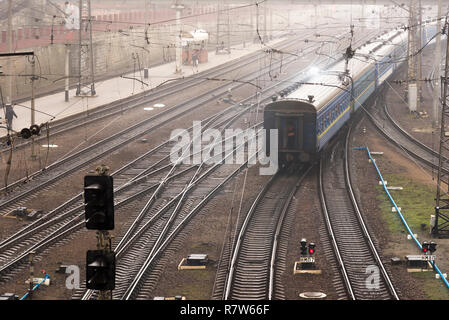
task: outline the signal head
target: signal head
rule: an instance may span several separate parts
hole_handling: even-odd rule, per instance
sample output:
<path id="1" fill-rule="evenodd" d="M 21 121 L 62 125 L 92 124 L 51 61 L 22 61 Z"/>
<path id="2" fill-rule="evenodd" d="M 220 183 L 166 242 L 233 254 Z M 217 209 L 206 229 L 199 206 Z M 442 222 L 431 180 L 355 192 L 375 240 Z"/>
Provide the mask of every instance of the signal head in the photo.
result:
<path id="1" fill-rule="evenodd" d="M 20 134 L 23 139 L 29 139 L 32 135 L 31 130 L 27 128 L 25 128 L 21 130 Z"/>
<path id="2" fill-rule="evenodd" d="M 309 254 L 313 255 L 315 252 L 315 244 L 311 242 L 310 244 L 309 242 L 309 251 L 308 249 Z"/>
<path id="3" fill-rule="evenodd" d="M 429 251 L 429 245 L 430 245 L 427 241 L 423 241 L 422 244 L 422 250 L 425 254 L 426 253 Z"/>
<path id="4" fill-rule="evenodd" d="M 429 245 L 429 251 L 432 253 L 436 251 L 436 248 L 437 244 L 435 242 L 431 241 Z"/>

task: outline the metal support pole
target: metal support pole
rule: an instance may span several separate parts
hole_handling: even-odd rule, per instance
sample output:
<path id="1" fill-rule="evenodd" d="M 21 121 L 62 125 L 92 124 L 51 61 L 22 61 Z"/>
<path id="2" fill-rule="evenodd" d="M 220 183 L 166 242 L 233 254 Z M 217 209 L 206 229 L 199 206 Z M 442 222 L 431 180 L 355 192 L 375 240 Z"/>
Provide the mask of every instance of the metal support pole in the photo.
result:
<path id="1" fill-rule="evenodd" d="M 254 11 L 253 7 L 250 7 L 250 42 L 253 43 L 254 41 Z"/>
<path id="2" fill-rule="evenodd" d="M 273 10 L 270 6 L 269 12 L 270 10 L 270 17 L 269 38 L 271 41 L 273 38 Z"/>
<path id="3" fill-rule="evenodd" d="M 95 84 L 95 63 L 94 58 L 93 37 L 92 31 L 91 8 L 91 2 L 92 1 L 88 0 L 88 23 L 89 31 L 90 59 L 91 79 L 91 94 L 92 96 L 96 95 Z"/>
<path id="4" fill-rule="evenodd" d="M 216 53 L 218 54 L 220 46 L 220 11 L 220 0 L 218 0 L 217 3 L 217 23 L 216 28 L 217 26 L 216 33 Z"/>
<path id="5" fill-rule="evenodd" d="M 410 0 L 409 20 L 408 43 L 408 78 L 407 82 L 408 86 L 408 95 L 407 100 L 410 112 L 416 112 L 418 107 L 419 97 L 417 82 L 417 71 L 416 69 L 417 65 L 416 61 L 417 49 L 417 41 L 416 14 L 415 16 L 416 11 L 415 0 Z"/>
<path id="6" fill-rule="evenodd" d="M 268 39 L 267 32 L 267 7 L 265 2 L 264 5 L 264 41 L 265 43 Z"/>
<path id="7" fill-rule="evenodd" d="M 418 18 L 418 26 L 417 30 L 418 34 L 417 40 L 418 43 L 417 50 L 421 49 L 423 45 L 422 36 L 422 30 L 423 32 L 422 25 L 422 5 L 421 0 L 419 0 L 419 4 L 418 5 L 419 9 Z M 417 79 L 421 80 L 423 79 L 422 74 L 422 54 L 421 50 L 418 54 L 417 59 L 417 66 L 418 72 Z M 419 110 L 423 99 L 422 90 L 422 81 L 417 81 L 418 89 L 417 111 L 418 110 Z"/>
<path id="8" fill-rule="evenodd" d="M 229 55 L 231 52 L 231 29 L 230 12 L 230 7 L 228 3 L 227 7 L 228 11 L 227 9 L 227 51 Z"/>
<path id="9" fill-rule="evenodd" d="M 443 190 L 441 190 L 441 184 L 444 183 L 449 187 L 448 175 L 443 173 L 442 169 L 448 163 L 444 160 L 444 156 L 449 149 L 449 138 L 446 134 L 446 128 L 445 126 L 449 116 L 449 107 L 447 103 L 448 94 L 449 60 L 449 41 L 447 41 L 444 78 L 442 78 L 443 86 L 443 91 L 441 99 L 442 103 L 441 118 L 440 144 L 439 151 L 439 160 L 437 184 L 437 189 L 435 211 L 435 223 L 432 229 L 431 234 L 436 237 L 441 236 L 449 236 L 449 199 Z M 447 31 L 447 24 L 445 28 Z"/>
<path id="10" fill-rule="evenodd" d="M 438 80 L 434 82 L 434 91 L 433 93 L 434 97 L 433 101 L 432 124 L 433 128 L 436 128 L 438 124 L 439 111 L 440 101 L 439 101 L 441 93 L 440 83 L 441 71 L 441 57 L 442 59 L 441 50 L 441 24 L 442 4 L 442 0 L 438 0 L 437 26 L 437 34 L 435 48 L 434 73 L 434 78 Z"/>
<path id="11" fill-rule="evenodd" d="M 78 68 L 79 66 L 78 84 L 76 94 L 77 96 L 82 94 L 82 86 L 90 86 L 90 92 L 91 96 L 96 95 L 95 84 L 95 66 L 93 42 L 92 26 L 91 13 L 91 4 L 90 0 L 79 0 L 79 15 L 80 19 L 79 38 L 79 55 Z M 87 67 L 88 71 L 84 78 L 88 81 L 84 83 L 83 78 L 83 70 L 82 69 L 83 65 Z M 83 30 L 87 33 L 89 39 L 83 39 Z"/>
<path id="12" fill-rule="evenodd" d="M 7 81 L 6 100 L 6 104 L 12 105 L 12 95 L 13 81 L 12 58 L 8 58 L 7 63 L 7 71 L 9 75 Z M 8 0 L 8 27 L 7 32 L 8 52 L 11 53 L 12 51 L 12 0 Z"/>
<path id="13" fill-rule="evenodd" d="M 31 62 L 32 66 L 31 89 L 31 126 L 33 126 L 36 124 L 35 117 L 35 87 L 34 83 L 36 79 L 35 72 L 35 57 L 33 54 Z M 34 160 L 37 158 L 35 150 L 35 141 L 34 134 L 31 139 L 31 159 Z"/>
<path id="14" fill-rule="evenodd" d="M 82 70 L 83 52 L 82 54 L 83 48 L 82 32 L 83 26 L 83 0 L 79 0 L 79 15 L 80 23 L 79 30 L 78 35 L 79 33 L 79 40 L 78 38 L 79 44 L 79 49 L 78 72 L 79 72 L 78 77 L 78 84 L 77 88 L 76 93 L 77 96 L 81 94 L 82 88 L 81 89 L 82 83 Z"/>
<path id="15" fill-rule="evenodd" d="M 69 102 L 69 98 L 70 82 L 70 44 L 66 44 L 66 50 L 65 69 L 65 78 L 66 76 L 65 83 L 65 102 Z"/>
<path id="16" fill-rule="evenodd" d="M 176 68 L 175 73 L 178 74 L 182 74 L 182 42 L 181 40 L 182 36 L 181 15 L 182 11 L 185 7 L 184 5 L 176 3 L 171 8 L 176 10 L 176 18 L 177 34 L 175 43 L 176 43 L 175 47 L 176 53 L 176 64 L 175 62 Z"/>

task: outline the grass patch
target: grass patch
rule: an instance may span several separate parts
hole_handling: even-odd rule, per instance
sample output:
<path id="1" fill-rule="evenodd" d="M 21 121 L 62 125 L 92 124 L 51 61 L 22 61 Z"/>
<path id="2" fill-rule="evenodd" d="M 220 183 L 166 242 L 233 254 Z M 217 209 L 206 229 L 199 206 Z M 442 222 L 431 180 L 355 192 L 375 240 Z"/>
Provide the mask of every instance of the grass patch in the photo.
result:
<path id="1" fill-rule="evenodd" d="M 400 206 L 402 214 L 413 232 L 421 231 L 421 226 L 425 224 L 424 231 L 429 231 L 430 215 L 434 213 L 435 201 L 435 190 L 429 186 L 415 183 L 406 177 L 392 174 L 386 174 L 383 179 L 389 182 L 387 186 L 400 186 L 404 188 L 403 190 L 388 190 L 399 208 Z M 377 198 L 382 214 L 383 219 L 387 224 L 389 230 L 393 233 L 405 231 L 405 227 L 402 222 L 398 214 L 392 212 L 392 205 L 382 186 L 377 186 L 378 194 Z"/>
<path id="2" fill-rule="evenodd" d="M 413 273 L 413 277 L 417 279 L 422 280 L 422 289 L 428 297 L 428 299 L 433 300 L 449 300 L 449 293 L 447 288 L 440 279 L 435 279 L 435 272 L 422 272 L 420 273 Z"/>

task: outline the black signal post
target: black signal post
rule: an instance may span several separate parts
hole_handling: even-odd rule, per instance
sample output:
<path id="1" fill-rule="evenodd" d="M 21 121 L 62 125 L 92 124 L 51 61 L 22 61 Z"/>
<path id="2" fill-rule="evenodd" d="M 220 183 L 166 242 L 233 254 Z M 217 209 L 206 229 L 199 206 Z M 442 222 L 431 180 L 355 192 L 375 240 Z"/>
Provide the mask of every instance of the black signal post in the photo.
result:
<path id="1" fill-rule="evenodd" d="M 87 251 L 86 260 L 86 288 L 100 291 L 98 300 L 107 300 L 112 299 L 112 290 L 115 289 L 115 276 L 116 256 L 111 247 L 111 237 L 108 231 L 114 229 L 114 205 L 113 178 L 108 175 L 109 168 L 103 165 L 97 168 L 97 175 L 93 176 L 85 176 L 84 183 L 84 192 L 85 212 L 86 228 L 90 230 L 97 230 L 97 250 L 91 250 Z"/>

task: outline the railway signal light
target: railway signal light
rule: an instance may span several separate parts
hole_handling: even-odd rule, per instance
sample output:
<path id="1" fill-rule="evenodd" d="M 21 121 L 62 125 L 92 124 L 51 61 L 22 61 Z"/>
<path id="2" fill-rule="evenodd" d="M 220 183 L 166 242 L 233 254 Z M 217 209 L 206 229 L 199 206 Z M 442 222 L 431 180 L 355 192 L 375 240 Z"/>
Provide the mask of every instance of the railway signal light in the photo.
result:
<path id="1" fill-rule="evenodd" d="M 430 248 L 430 244 L 428 242 L 424 241 L 422 243 L 422 251 L 426 254 L 428 253 Z"/>
<path id="2" fill-rule="evenodd" d="M 307 240 L 303 238 L 300 242 L 301 247 L 300 250 L 301 255 L 307 255 Z"/>
<path id="3" fill-rule="evenodd" d="M 39 127 L 41 126 L 36 125 L 32 125 L 30 128 L 31 134 L 34 135 L 40 135 L 41 128 Z"/>
<path id="4" fill-rule="evenodd" d="M 28 139 L 32 137 L 30 136 L 36 135 L 40 135 L 41 128 L 37 125 L 33 125 L 29 128 L 25 128 L 21 130 L 20 135 L 23 139 Z"/>
<path id="5" fill-rule="evenodd" d="M 431 243 L 430 241 L 429 247 L 429 251 L 432 253 L 436 251 L 436 248 L 437 244 L 436 243 L 432 241 Z"/>
<path id="6" fill-rule="evenodd" d="M 116 260 L 116 256 L 115 252 L 106 252 L 102 250 L 88 250 L 86 258 L 86 285 L 87 289 L 100 290 L 111 290 L 115 289 L 115 278 Z"/>
<path id="7" fill-rule="evenodd" d="M 27 128 L 25 128 L 21 130 L 20 135 L 23 139 L 29 139 L 32 135 L 31 130 Z"/>
<path id="8" fill-rule="evenodd" d="M 87 229 L 100 230 L 114 230 L 114 208 L 113 185 L 113 178 L 110 176 L 85 176 L 84 183 L 85 216 Z"/>
<path id="9" fill-rule="evenodd" d="M 311 242 L 312 243 L 309 243 L 308 251 L 310 255 L 313 255 L 315 252 L 315 244 Z"/>

